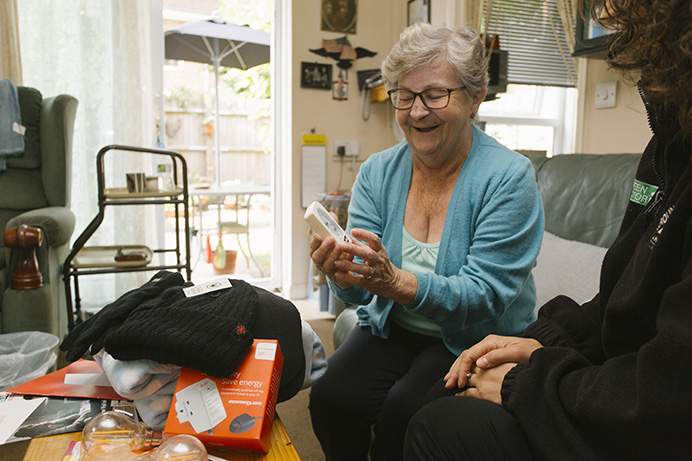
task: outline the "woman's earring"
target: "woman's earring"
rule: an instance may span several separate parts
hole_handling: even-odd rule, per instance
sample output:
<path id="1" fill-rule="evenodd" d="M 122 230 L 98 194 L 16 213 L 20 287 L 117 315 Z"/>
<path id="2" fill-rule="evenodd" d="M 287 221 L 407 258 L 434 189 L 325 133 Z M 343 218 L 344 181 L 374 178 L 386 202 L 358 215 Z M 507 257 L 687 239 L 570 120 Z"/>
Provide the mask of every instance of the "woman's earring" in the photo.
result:
<path id="1" fill-rule="evenodd" d="M 471 119 L 474 119 L 476 115 L 475 113 L 472 113 L 470 116 Z"/>

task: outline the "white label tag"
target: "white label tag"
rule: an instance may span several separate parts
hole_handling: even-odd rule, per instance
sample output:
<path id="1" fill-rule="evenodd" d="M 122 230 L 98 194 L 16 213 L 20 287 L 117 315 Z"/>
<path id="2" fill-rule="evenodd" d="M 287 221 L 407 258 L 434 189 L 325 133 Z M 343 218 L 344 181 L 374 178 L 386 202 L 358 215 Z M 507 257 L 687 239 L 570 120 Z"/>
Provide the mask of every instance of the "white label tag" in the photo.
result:
<path id="1" fill-rule="evenodd" d="M 230 281 L 228 278 L 220 278 L 214 280 L 190 287 L 188 287 L 183 290 L 185 294 L 188 298 L 208 293 L 225 289 L 233 287 Z"/>
<path id="2" fill-rule="evenodd" d="M 255 355 L 255 359 L 260 360 L 274 360 L 276 353 L 276 343 L 258 343 L 256 348 Z"/>
<path id="3" fill-rule="evenodd" d="M 16 122 L 13 122 L 12 129 L 14 132 L 19 134 L 23 136 L 25 133 L 26 129 L 24 126 L 20 125 Z"/>
<path id="4" fill-rule="evenodd" d="M 85 385 L 100 386 L 111 387 L 111 384 L 107 377 L 104 373 L 67 373 L 64 377 L 64 383 L 74 385 Z"/>

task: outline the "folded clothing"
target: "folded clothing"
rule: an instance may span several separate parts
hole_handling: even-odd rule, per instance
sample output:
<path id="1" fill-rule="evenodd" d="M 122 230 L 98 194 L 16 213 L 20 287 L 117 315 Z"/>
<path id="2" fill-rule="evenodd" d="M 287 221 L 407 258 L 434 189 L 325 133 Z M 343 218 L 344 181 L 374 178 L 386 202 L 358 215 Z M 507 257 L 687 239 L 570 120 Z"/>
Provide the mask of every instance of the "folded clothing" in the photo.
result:
<path id="1" fill-rule="evenodd" d="M 304 380 L 301 389 L 305 389 L 310 387 L 322 377 L 326 372 L 328 363 L 324 347 L 320 339 L 308 323 L 303 320 L 301 321 L 302 329 L 303 348 L 305 356 L 305 371 Z"/>
<path id="2" fill-rule="evenodd" d="M 0 79 L 0 172 L 6 169 L 5 157 L 21 155 L 24 151 L 24 139 L 20 108 L 17 93 L 17 88 L 11 80 L 7 79 Z"/>
<path id="3" fill-rule="evenodd" d="M 146 359 L 127 361 L 121 361 L 114 358 L 103 349 L 94 356 L 95 361 L 100 365 L 115 391 L 124 398 L 132 400 L 141 419 L 147 427 L 157 430 L 163 429 L 172 401 L 181 367 L 169 364 L 162 364 Z"/>
<path id="4" fill-rule="evenodd" d="M 102 348 L 115 360 L 126 362 L 148 360 L 156 364 L 183 366 L 201 371 L 215 377 L 231 376 L 250 348 L 254 338 L 277 340 L 284 356 L 284 362 L 278 396 L 278 402 L 287 400 L 322 376 L 326 369 L 326 355 L 322 343 L 306 322 L 302 321 L 295 305 L 286 299 L 240 280 L 230 279 L 231 287 L 187 298 L 183 290 L 193 284 L 184 281 L 180 273 L 161 271 L 140 288 L 130 291 L 72 330 L 61 345 L 69 360 L 76 360 L 91 347 L 91 351 L 95 356 Z M 119 387 L 118 392 L 135 400 L 132 396 L 136 390 Z M 146 396 L 156 393 L 146 384 Z"/>
<path id="5" fill-rule="evenodd" d="M 159 304 L 166 301 L 162 297 L 166 289 L 173 287 L 185 287 L 186 283 L 181 274 L 177 272 L 159 271 L 146 283 L 140 287 L 129 291 L 113 302 L 107 305 L 94 315 L 74 327 L 60 345 L 60 350 L 67 351 L 66 360 L 72 362 L 78 360 L 91 348 L 91 354 L 95 354 L 102 349 L 106 337 L 123 323 L 130 313 L 136 309 L 151 304 Z M 170 296 L 178 292 L 169 292 Z"/>
<path id="6" fill-rule="evenodd" d="M 172 287 L 165 290 L 159 298 L 150 300 L 131 312 L 122 324 L 104 339 L 105 350 L 115 358 L 122 360 L 150 359 L 160 363 L 173 364 L 196 369 L 214 377 L 226 377 L 232 374 L 250 349 L 253 342 L 253 336 L 250 332 L 253 325 L 258 304 L 258 295 L 251 285 L 241 280 L 232 280 L 230 288 L 187 297 L 182 287 Z"/>
<path id="7" fill-rule="evenodd" d="M 94 359 L 104 371 L 111 385 L 120 396 L 133 401 L 148 397 L 158 392 L 168 384 L 177 381 L 181 367 L 173 364 L 163 364 L 147 359 L 124 361 L 118 360 L 109 354 L 104 349 L 94 355 Z"/>

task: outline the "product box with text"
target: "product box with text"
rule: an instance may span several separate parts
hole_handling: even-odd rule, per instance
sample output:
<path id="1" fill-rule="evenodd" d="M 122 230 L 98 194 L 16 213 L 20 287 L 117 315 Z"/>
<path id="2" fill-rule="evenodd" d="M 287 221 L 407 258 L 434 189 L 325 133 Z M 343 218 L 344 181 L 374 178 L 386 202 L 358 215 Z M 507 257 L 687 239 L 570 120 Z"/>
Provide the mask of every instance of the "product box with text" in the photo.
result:
<path id="1" fill-rule="evenodd" d="M 271 433 L 282 369 L 284 359 L 277 340 L 255 340 L 250 351 L 235 372 L 227 378 L 215 378 L 193 369 L 182 368 L 164 431 L 168 435 L 187 434 L 194 435 L 209 448 L 221 448 L 237 451 L 248 451 L 266 453 L 269 448 Z"/>

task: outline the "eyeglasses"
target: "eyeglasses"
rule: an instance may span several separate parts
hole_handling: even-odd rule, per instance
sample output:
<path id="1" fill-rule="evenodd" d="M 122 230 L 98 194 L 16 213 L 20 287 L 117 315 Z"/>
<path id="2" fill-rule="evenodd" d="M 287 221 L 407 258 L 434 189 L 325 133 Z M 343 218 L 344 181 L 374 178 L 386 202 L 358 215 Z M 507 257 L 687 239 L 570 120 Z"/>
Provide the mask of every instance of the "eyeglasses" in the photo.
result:
<path id="1" fill-rule="evenodd" d="M 454 88 L 431 88 L 427 89 L 422 92 L 414 92 L 402 89 L 393 89 L 388 91 L 390 101 L 394 108 L 398 110 L 405 110 L 413 107 L 416 97 L 420 97 L 422 104 L 428 109 L 442 109 L 448 106 L 452 92 L 458 90 L 465 89 L 465 86 Z"/>

